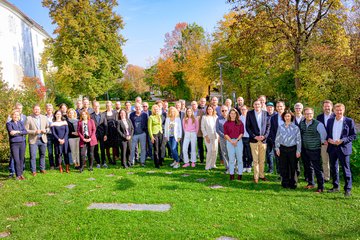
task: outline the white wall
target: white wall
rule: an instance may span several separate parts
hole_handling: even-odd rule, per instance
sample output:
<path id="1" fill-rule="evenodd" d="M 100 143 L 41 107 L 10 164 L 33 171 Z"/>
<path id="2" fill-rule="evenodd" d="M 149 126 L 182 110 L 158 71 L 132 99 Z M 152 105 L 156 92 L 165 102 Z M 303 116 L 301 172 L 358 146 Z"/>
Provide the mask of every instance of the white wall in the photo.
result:
<path id="1" fill-rule="evenodd" d="M 40 55 L 44 48 L 44 40 L 47 36 L 40 30 L 35 27 L 29 22 L 24 19 L 22 15 L 9 8 L 0 2 L 0 60 L 2 63 L 3 80 L 9 83 L 10 87 L 18 88 L 21 84 L 23 76 L 34 77 L 39 77 L 44 84 L 43 72 L 39 69 L 39 65 L 41 57 Z"/>

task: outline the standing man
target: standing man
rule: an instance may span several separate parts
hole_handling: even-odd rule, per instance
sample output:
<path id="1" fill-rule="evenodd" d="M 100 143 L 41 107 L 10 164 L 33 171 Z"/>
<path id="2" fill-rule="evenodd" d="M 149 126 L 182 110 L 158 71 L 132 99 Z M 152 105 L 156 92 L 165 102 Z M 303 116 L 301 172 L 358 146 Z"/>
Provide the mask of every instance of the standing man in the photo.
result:
<path id="1" fill-rule="evenodd" d="M 299 126 L 301 121 L 303 121 L 305 119 L 302 113 L 303 111 L 303 104 L 299 102 L 295 104 L 294 107 L 295 116 L 294 121 L 295 125 Z"/>
<path id="2" fill-rule="evenodd" d="M 40 114 L 41 110 L 39 105 L 35 105 L 33 108 L 33 114 L 27 117 L 27 119 L 25 123 L 25 127 L 28 133 L 29 146 L 30 152 L 30 162 L 32 175 L 36 177 L 36 158 L 37 152 L 39 149 L 40 161 L 40 172 L 44 174 L 46 173 L 45 168 L 45 159 L 47 139 L 47 134 L 50 130 L 49 126 L 49 122 L 45 116 Z"/>
<path id="3" fill-rule="evenodd" d="M 241 116 L 241 107 L 244 106 L 244 101 L 243 97 L 238 97 L 237 99 L 237 103 L 235 104 L 235 108 L 239 113 Z"/>
<path id="4" fill-rule="evenodd" d="M 248 111 L 246 118 L 246 129 L 249 135 L 251 152 L 252 152 L 253 163 L 254 171 L 254 182 L 258 183 L 259 178 L 264 181 L 267 181 L 264 174 L 264 170 L 266 150 L 267 146 L 266 141 L 270 131 L 270 122 L 267 116 L 267 112 L 261 109 L 261 104 L 259 100 L 258 100 L 253 103 L 254 110 Z"/>
<path id="5" fill-rule="evenodd" d="M 244 130 L 244 134 L 242 138 L 243 146 L 243 164 L 244 172 L 246 172 L 251 173 L 252 163 L 252 156 L 251 152 L 249 139 L 249 135 L 245 127 Z M 248 110 L 246 105 L 244 105 L 240 107 L 241 112 L 240 119 L 242 122 L 244 126 L 246 126 L 246 118 Z"/>
<path id="6" fill-rule="evenodd" d="M 89 114 L 90 116 L 94 111 L 90 106 L 90 102 L 88 98 L 84 97 L 83 100 L 83 109 L 81 110 L 86 110 Z"/>
<path id="7" fill-rule="evenodd" d="M 206 98 L 201 98 L 199 101 L 198 109 L 201 110 L 204 114 L 206 110 Z"/>
<path id="8" fill-rule="evenodd" d="M 275 156 L 273 149 L 273 144 L 270 138 L 267 139 L 266 159 L 266 161 L 267 165 L 268 163 L 268 168 L 267 172 L 269 173 L 273 173 L 273 160 Z M 273 111 L 275 110 L 274 105 L 272 102 L 268 102 L 267 101 L 266 106 L 267 115 L 270 121 L 270 127 L 271 125 L 271 120 L 273 116 L 277 115 L 277 112 Z M 271 132 L 271 129 L 270 130 Z"/>
<path id="9" fill-rule="evenodd" d="M 94 112 L 90 115 L 91 119 L 95 122 L 96 130 L 96 136 L 98 144 L 94 146 L 94 158 L 97 163 L 97 168 L 100 168 L 100 158 L 101 156 L 101 163 L 103 168 L 107 168 L 106 162 L 105 151 L 105 143 L 107 140 L 107 134 L 108 130 L 107 121 L 105 114 L 100 112 L 100 106 L 99 102 L 95 101 L 94 103 L 93 101 L 93 106 Z M 100 156 L 99 154 L 99 147 L 100 149 Z"/>
<path id="10" fill-rule="evenodd" d="M 47 147 L 50 170 L 54 170 L 55 167 L 58 167 L 58 161 L 54 161 L 54 140 L 55 140 L 50 130 L 47 134 Z M 50 127 L 53 121 L 53 105 L 49 103 L 50 104 L 46 104 L 46 117 Z"/>
<path id="11" fill-rule="evenodd" d="M 227 100 L 226 98 L 224 105 L 228 107 L 228 110 L 229 112 L 232 107 L 232 100 L 228 98 Z"/>
<path id="12" fill-rule="evenodd" d="M 76 108 L 75 110 L 77 114 L 77 118 L 80 119 L 81 111 L 83 107 L 83 101 L 81 100 L 77 100 L 76 104 Z"/>
<path id="13" fill-rule="evenodd" d="M 227 120 L 229 110 L 227 106 L 223 105 L 221 107 L 221 116 L 217 118 L 216 123 L 216 132 L 218 133 L 219 137 L 219 145 L 221 150 L 220 153 L 220 160 L 222 160 L 224 162 L 224 166 L 227 174 L 229 173 L 228 170 L 229 162 L 226 144 L 227 144 L 227 140 L 225 139 L 224 130 L 224 125 Z"/>
<path id="14" fill-rule="evenodd" d="M 121 102 L 120 101 L 116 101 L 115 105 L 115 109 L 117 113 L 118 115 L 121 109 Z"/>
<path id="15" fill-rule="evenodd" d="M 127 118 L 131 117 L 130 116 L 131 111 L 132 112 L 131 108 L 132 104 L 130 101 L 126 101 L 125 104 L 125 110 L 127 114 Z"/>
<path id="16" fill-rule="evenodd" d="M 318 186 L 317 193 L 322 193 L 324 189 L 324 182 L 322 169 L 321 164 L 321 144 L 327 144 L 326 141 L 327 134 L 324 125 L 320 122 L 314 119 L 314 110 L 308 107 L 304 109 L 305 115 L 305 120 L 300 123 L 300 129 L 302 141 L 302 159 L 304 163 L 304 167 L 305 175 L 308 180 L 308 185 L 304 188 L 308 189 L 312 189 L 315 185 L 314 180 L 314 171 L 316 176 Z"/>
<path id="17" fill-rule="evenodd" d="M 218 98 L 214 96 L 214 97 L 211 98 L 211 104 L 216 112 L 216 113 L 218 117 L 222 115 L 221 114 L 220 106 L 218 106 Z"/>
<path id="18" fill-rule="evenodd" d="M 258 99 L 260 101 L 261 105 L 261 109 L 266 111 L 266 96 L 264 95 L 260 95 Z"/>
<path id="19" fill-rule="evenodd" d="M 277 113 L 272 116 L 270 120 L 270 132 L 268 140 L 267 152 L 269 157 L 267 160 L 268 160 L 269 168 L 269 172 L 273 172 L 273 166 L 274 164 L 273 159 L 275 159 L 276 169 L 277 174 L 281 175 L 279 162 L 279 158 L 278 156 L 274 154 L 275 140 L 277 131 L 279 126 L 284 123 L 282 116 L 285 110 L 285 103 L 282 101 L 277 101 L 276 105 L 276 109 Z"/>
<path id="20" fill-rule="evenodd" d="M 147 114 L 143 113 L 142 110 L 141 106 L 139 103 L 135 103 L 135 112 L 130 113 L 130 119 L 134 128 L 134 134 L 132 137 L 132 143 L 130 155 L 130 161 L 134 166 L 135 162 L 135 150 L 139 143 L 141 151 L 140 155 L 140 162 L 142 167 L 145 167 L 146 153 L 146 143 L 147 135 L 146 137 L 147 130 L 147 126 L 148 118 Z"/>
<path id="21" fill-rule="evenodd" d="M 350 166 L 350 156 L 352 153 L 352 141 L 356 140 L 356 135 L 355 124 L 353 119 L 344 116 L 345 110 L 344 104 L 339 103 L 334 106 L 336 118 L 330 118 L 327 123 L 328 145 L 327 151 L 328 151 L 330 159 L 331 172 L 333 181 L 333 188 L 328 191 L 331 192 L 339 192 L 339 176 L 338 167 L 339 161 L 342 168 L 344 178 L 345 182 L 344 189 L 345 193 L 345 197 L 351 197 L 352 182 L 352 178 Z"/>
<path id="22" fill-rule="evenodd" d="M 333 110 L 333 105 L 332 101 L 326 99 L 323 103 L 322 110 L 323 108 L 323 113 L 319 115 L 315 118 L 319 121 L 327 128 L 328 120 L 335 117 L 335 115 L 332 110 Z M 328 145 L 323 144 L 321 147 L 321 152 L 322 166 L 324 175 L 324 179 L 327 183 L 330 179 L 330 168 L 329 155 L 327 151 Z"/>

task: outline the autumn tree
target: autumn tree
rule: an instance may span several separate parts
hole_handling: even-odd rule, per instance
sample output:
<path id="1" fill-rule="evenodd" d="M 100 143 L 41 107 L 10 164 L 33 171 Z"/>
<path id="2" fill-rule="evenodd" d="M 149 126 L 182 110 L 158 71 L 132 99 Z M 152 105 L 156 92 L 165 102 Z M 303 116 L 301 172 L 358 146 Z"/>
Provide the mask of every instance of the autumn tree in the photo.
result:
<path id="1" fill-rule="evenodd" d="M 319 23 L 333 11 L 338 10 L 341 6 L 340 0 L 314 0 L 310 1 L 304 0 L 287 0 L 283 1 L 273 0 L 228 0 L 228 2 L 235 4 L 235 10 L 242 14 L 242 11 L 246 10 L 249 15 L 261 15 L 265 24 L 262 26 L 256 26 L 257 28 L 270 29 L 277 38 L 285 39 L 293 54 L 293 65 L 295 73 L 295 82 L 296 89 L 300 89 L 301 85 L 300 78 L 296 76 L 296 73 L 300 70 L 300 65 L 303 59 L 303 52 L 307 47 L 312 36 L 318 29 Z"/>
<path id="2" fill-rule="evenodd" d="M 47 40 L 42 62 L 45 69 L 49 60 L 57 70 L 54 77 L 57 90 L 70 95 L 75 96 L 79 94 L 88 95 L 93 98 L 104 93 L 113 86 L 117 79 L 122 77 L 122 69 L 126 62 L 121 48 L 125 41 L 119 32 L 123 27 L 123 21 L 121 17 L 112 10 L 117 6 L 117 0 L 80 0 L 76 1 L 64 0 L 43 0 L 42 4 L 49 9 L 49 14 L 53 23 L 57 26 L 54 31 L 55 37 Z"/>
<path id="3" fill-rule="evenodd" d="M 142 93 L 149 90 L 144 81 L 145 75 L 144 68 L 134 65 L 131 64 L 127 65 L 125 70 L 123 79 L 124 81 L 128 81 L 132 84 L 134 91 L 136 91 L 138 93 Z"/>

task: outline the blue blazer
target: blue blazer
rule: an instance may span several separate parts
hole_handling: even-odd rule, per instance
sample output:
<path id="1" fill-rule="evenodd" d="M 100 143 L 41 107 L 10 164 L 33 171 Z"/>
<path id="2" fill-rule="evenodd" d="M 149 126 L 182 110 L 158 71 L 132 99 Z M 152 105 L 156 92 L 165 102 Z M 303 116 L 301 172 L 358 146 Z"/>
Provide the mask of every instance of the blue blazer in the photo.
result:
<path id="1" fill-rule="evenodd" d="M 325 122 L 324 113 L 320 114 L 316 117 L 316 121 L 317 120 L 324 124 L 324 126 L 326 126 Z M 335 117 L 335 114 L 333 113 L 332 112 L 328 121 L 330 120 L 330 119 Z"/>
<path id="2" fill-rule="evenodd" d="M 352 153 L 352 141 L 356 140 L 356 135 L 355 124 L 352 118 L 344 117 L 343 126 L 342 132 L 340 137 L 343 142 L 343 143 L 339 145 L 339 147 L 344 155 L 351 155 Z M 329 140 L 329 138 L 333 139 L 333 129 L 335 118 L 330 118 L 328 121 L 327 128 L 326 126 L 327 133 L 327 137 Z M 335 145 L 331 144 L 329 144 L 327 150 L 328 154 L 333 152 L 337 149 Z"/>
<path id="3" fill-rule="evenodd" d="M 268 141 L 266 142 L 275 143 L 275 140 L 278 127 L 278 116 L 279 114 L 277 112 L 271 116 L 270 119 L 270 131 L 268 139 Z"/>
<path id="4" fill-rule="evenodd" d="M 25 142 L 25 135 L 27 134 L 27 130 L 25 129 L 24 124 L 22 121 L 18 121 L 16 124 L 15 122 L 11 120 L 12 121 L 7 122 L 6 125 L 9 136 L 9 140 L 11 144 L 12 143 Z M 20 131 L 20 134 L 17 134 L 12 136 L 11 137 L 10 132 L 14 130 L 15 131 Z"/>
<path id="5" fill-rule="evenodd" d="M 251 142 L 256 143 L 255 137 L 258 136 L 264 136 L 265 138 L 262 143 L 266 143 L 266 139 L 268 138 L 270 130 L 270 120 L 267 115 L 267 111 L 262 110 L 262 116 L 261 129 L 258 127 L 256 118 L 255 114 L 255 110 L 252 110 L 247 113 L 246 120 L 246 129 L 249 135 L 250 141 Z"/>

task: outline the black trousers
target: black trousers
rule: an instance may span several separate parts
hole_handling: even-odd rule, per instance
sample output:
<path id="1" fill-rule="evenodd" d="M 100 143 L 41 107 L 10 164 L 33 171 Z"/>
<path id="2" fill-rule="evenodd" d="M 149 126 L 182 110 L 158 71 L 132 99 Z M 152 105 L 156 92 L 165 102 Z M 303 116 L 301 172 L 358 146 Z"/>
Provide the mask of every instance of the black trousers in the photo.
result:
<path id="1" fill-rule="evenodd" d="M 296 145 L 294 146 L 288 147 L 281 145 L 280 148 L 279 166 L 282 174 L 282 186 L 285 188 L 296 188 L 298 179 L 297 170 L 298 160 L 296 157 Z"/>
<path id="2" fill-rule="evenodd" d="M 94 150 L 95 146 L 90 146 L 90 143 L 84 143 L 84 146 L 80 148 L 81 156 L 81 160 L 80 164 L 82 169 L 86 166 L 86 153 L 88 153 L 89 159 L 89 168 L 91 169 L 93 168 L 94 156 Z"/>
<path id="3" fill-rule="evenodd" d="M 97 164 L 100 164 L 100 157 L 101 159 L 101 163 L 103 166 L 106 162 L 105 151 L 105 144 L 103 140 L 103 137 L 99 137 L 98 139 L 97 137 L 98 143 L 98 144 L 94 146 L 94 158 Z M 99 147 L 100 149 L 100 156 L 99 153 Z"/>
<path id="4" fill-rule="evenodd" d="M 130 160 L 130 154 L 132 141 L 130 139 L 129 141 L 125 140 L 121 140 L 120 142 L 121 156 L 121 162 L 123 166 L 124 167 L 128 167 L 132 165 L 131 161 Z"/>
<path id="5" fill-rule="evenodd" d="M 24 160 L 26 145 L 25 141 L 23 142 L 11 143 L 10 146 L 11 155 L 14 161 L 15 169 L 16 176 L 18 177 L 23 175 L 24 167 Z"/>
<path id="6" fill-rule="evenodd" d="M 161 164 L 162 165 L 164 158 L 162 154 L 163 153 L 163 149 L 162 148 L 164 147 L 163 140 L 163 134 L 159 132 L 159 133 L 153 135 L 153 136 L 155 140 L 153 144 L 154 152 L 153 152 L 155 168 L 159 168 Z"/>
<path id="7" fill-rule="evenodd" d="M 248 137 L 244 137 L 242 138 L 243 146 L 243 167 L 246 168 L 251 168 L 253 159 L 252 160 L 252 156 L 250 146 L 249 139 Z"/>
<path id="8" fill-rule="evenodd" d="M 302 159 L 304 163 L 305 173 L 305 175 L 308 179 L 308 185 L 315 185 L 314 178 L 314 172 L 315 174 L 317 179 L 318 189 L 323 189 L 324 187 L 324 180 L 321 161 L 321 149 L 314 150 L 310 150 L 305 148 L 302 148 Z"/>
<path id="9" fill-rule="evenodd" d="M 197 143 L 199 155 L 200 162 L 203 163 L 204 161 L 204 138 L 202 137 L 197 137 Z"/>

